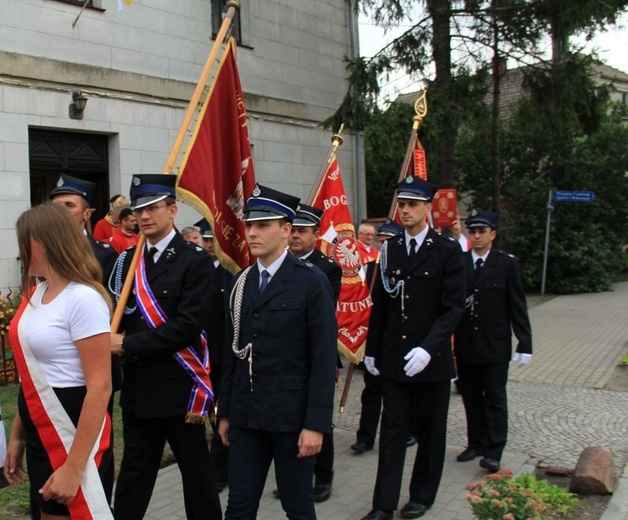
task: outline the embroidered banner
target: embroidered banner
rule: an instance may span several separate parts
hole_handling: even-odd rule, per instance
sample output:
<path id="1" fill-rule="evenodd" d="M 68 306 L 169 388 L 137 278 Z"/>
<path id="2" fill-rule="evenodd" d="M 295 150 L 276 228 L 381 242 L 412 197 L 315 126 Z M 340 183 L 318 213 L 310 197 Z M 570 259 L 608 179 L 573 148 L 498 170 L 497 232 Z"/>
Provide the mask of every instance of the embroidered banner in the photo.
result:
<path id="1" fill-rule="evenodd" d="M 314 199 L 312 205 L 325 211 L 319 228 L 321 237 L 318 246 L 321 251 L 339 264 L 343 270 L 341 290 L 337 305 L 336 315 L 339 329 L 338 334 L 338 350 L 354 363 L 358 363 L 363 359 L 372 304 L 369 288 L 366 282 L 364 268 L 361 264 L 356 242 L 356 238 L 340 170 L 335 158 L 329 167 Z"/>

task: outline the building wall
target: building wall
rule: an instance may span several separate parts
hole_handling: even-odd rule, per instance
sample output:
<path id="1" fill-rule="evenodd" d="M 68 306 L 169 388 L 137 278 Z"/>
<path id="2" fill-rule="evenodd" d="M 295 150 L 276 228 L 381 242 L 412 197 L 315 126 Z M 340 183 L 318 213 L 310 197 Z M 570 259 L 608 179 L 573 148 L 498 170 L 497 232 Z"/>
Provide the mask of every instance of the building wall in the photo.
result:
<path id="1" fill-rule="evenodd" d="M 128 193 L 132 174 L 162 172 L 196 83 L 212 45 L 210 1 L 136 0 L 122 11 L 117 11 L 117 0 L 94 0 L 102 9 L 86 9 L 72 29 L 81 7 L 52 0 L 0 0 L 3 15 L 0 19 L 0 183 L 0 238 L 5 245 L 0 252 L 0 290 L 19 285 L 19 274 L 14 223 L 19 214 L 30 206 L 28 130 L 33 127 L 108 135 L 110 193 Z M 238 65 L 245 95 L 256 172 L 258 181 L 306 198 L 329 149 L 331 133 L 317 125 L 332 114 L 347 91 L 343 58 L 350 53 L 346 0 L 260 1 L 247 3 L 241 12 L 245 46 L 238 46 Z M 338 155 L 350 202 L 357 200 L 354 140 L 347 138 Z M 77 87 L 89 98 L 83 120 L 71 120 L 67 114 L 72 92 Z M 192 209 L 182 206 L 176 224 L 182 227 L 201 218 Z"/>

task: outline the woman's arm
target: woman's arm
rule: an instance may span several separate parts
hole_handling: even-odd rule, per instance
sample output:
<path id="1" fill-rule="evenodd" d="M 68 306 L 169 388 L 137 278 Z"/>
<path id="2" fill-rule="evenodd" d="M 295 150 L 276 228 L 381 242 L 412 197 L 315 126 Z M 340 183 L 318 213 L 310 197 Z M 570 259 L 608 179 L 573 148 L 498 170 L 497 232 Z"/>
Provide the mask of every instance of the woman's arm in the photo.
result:
<path id="1" fill-rule="evenodd" d="M 87 391 L 82 407 L 75 436 L 72 445 L 65 463 L 54 472 L 39 491 L 43 496 L 44 500 L 53 500 L 65 505 L 69 504 L 74 498 L 78 490 L 82 476 L 95 443 L 102 427 L 112 389 L 111 374 L 110 332 L 98 334 L 84 339 L 75 341 L 85 378 Z"/>
<path id="2" fill-rule="evenodd" d="M 11 484 L 20 484 L 26 480 L 26 471 L 23 464 L 24 460 L 25 440 L 24 442 L 23 427 L 19 410 L 15 416 L 11 432 L 4 464 L 4 475 L 7 481 Z"/>

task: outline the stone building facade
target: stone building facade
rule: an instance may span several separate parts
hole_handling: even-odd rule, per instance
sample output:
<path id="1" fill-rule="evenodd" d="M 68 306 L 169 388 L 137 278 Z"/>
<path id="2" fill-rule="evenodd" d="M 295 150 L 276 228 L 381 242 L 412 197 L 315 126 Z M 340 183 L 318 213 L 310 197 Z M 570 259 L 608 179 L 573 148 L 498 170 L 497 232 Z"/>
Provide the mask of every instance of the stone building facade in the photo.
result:
<path id="1" fill-rule="evenodd" d="M 117 193 L 128 194 L 132 173 L 162 173 L 193 91 L 212 46 L 224 0 L 134 0 L 128 7 L 123 0 L 92 0 L 81 13 L 83 0 L 1 0 L 0 37 L 0 242 L 0 291 L 19 285 L 20 270 L 14 227 L 17 216 L 32 205 L 44 201 L 62 171 L 98 183 L 95 220 L 105 214 L 109 197 Z M 331 133 L 318 125 L 338 108 L 347 89 L 343 57 L 357 51 L 357 23 L 346 0 L 258 0 L 254 2 L 243 0 L 238 18 L 238 65 L 246 102 L 257 180 L 305 199 L 329 150 Z M 345 144 L 339 149 L 338 156 L 354 218 L 358 221 L 365 209 L 360 136 L 345 132 Z M 81 120 L 68 117 L 73 91 L 80 91 L 88 100 Z M 180 227 L 200 218 L 193 210 L 183 207 L 176 222 Z"/>

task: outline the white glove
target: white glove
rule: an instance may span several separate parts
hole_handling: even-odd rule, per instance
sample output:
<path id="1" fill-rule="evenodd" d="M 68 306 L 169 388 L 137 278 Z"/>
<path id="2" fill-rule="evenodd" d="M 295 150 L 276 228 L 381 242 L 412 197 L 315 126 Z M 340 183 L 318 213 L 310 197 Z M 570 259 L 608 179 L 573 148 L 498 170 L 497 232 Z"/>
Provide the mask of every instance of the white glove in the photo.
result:
<path id="1" fill-rule="evenodd" d="M 405 372 L 408 377 L 412 377 L 424 370 L 432 358 L 427 351 L 420 347 L 416 347 L 408 352 L 408 354 L 403 358 L 409 362 L 403 367 Z"/>
<path id="2" fill-rule="evenodd" d="M 375 357 L 365 356 L 363 360 L 363 362 L 367 370 L 371 375 L 375 376 L 379 376 L 380 374 L 379 370 L 375 367 Z"/>
<path id="3" fill-rule="evenodd" d="M 532 354 L 522 353 L 515 353 L 512 360 L 518 362 L 518 368 L 521 368 L 525 366 L 530 362 L 532 358 Z"/>

